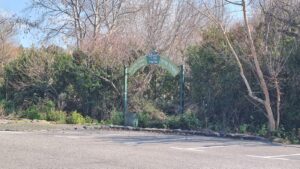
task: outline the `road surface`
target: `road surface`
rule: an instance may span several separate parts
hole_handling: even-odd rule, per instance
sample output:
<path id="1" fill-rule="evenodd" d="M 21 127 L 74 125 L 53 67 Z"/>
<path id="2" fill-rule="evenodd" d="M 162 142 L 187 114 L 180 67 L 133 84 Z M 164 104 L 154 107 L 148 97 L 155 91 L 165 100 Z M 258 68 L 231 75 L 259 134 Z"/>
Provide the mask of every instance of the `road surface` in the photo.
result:
<path id="1" fill-rule="evenodd" d="M 82 130 L 55 130 L 23 131 L 0 131 L 0 168 L 3 169 L 300 169 L 300 146 L 274 144 L 263 142 L 237 140 L 211 137 L 191 136 L 169 135 L 145 132 L 124 131 Z"/>

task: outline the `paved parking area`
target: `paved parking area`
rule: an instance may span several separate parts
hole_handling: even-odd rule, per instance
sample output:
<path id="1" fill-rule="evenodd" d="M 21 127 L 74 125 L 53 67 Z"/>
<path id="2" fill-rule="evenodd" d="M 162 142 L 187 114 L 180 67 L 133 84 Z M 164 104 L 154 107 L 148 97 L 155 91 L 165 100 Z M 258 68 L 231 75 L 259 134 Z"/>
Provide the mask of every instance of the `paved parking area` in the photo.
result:
<path id="1" fill-rule="evenodd" d="M 51 130 L 49 131 L 18 132 L 6 131 L 0 131 L 0 168 L 11 169 L 73 169 L 98 169 L 102 168 L 109 169 L 156 169 L 160 168 L 181 169 L 247 169 L 300 169 L 300 146 L 294 145 L 287 145 L 273 144 L 264 142 L 237 140 L 211 137 L 193 136 L 168 135 L 145 132 L 123 131 L 83 130 Z"/>

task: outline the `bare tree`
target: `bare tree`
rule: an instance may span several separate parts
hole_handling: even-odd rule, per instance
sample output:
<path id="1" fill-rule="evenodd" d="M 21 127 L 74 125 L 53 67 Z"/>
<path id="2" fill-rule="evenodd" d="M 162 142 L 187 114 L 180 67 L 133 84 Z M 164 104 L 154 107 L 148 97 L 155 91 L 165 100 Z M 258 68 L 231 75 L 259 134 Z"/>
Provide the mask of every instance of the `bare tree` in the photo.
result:
<path id="1" fill-rule="evenodd" d="M 272 18 L 277 23 L 281 25 L 281 27 L 276 31 L 278 31 L 288 36 L 294 37 L 299 39 L 300 35 L 300 10 L 299 12 L 300 5 L 300 1 L 298 0 L 273 0 L 275 1 L 267 0 L 260 0 L 258 1 L 259 5 L 259 8 L 262 12 L 265 15 L 269 17 L 267 18 Z"/>
<path id="2" fill-rule="evenodd" d="M 299 11 L 293 7 L 300 7 L 300 1 L 291 1 L 281 0 L 271 1 L 265 0 L 260 2 L 259 10 L 263 11 L 261 13 L 263 19 L 261 28 L 263 33 L 263 43 L 260 45 L 263 47 L 260 52 L 264 57 L 266 61 L 268 72 L 272 86 L 274 86 L 276 93 L 276 128 L 278 128 L 280 124 L 281 110 L 281 82 L 280 75 L 285 67 L 285 64 L 291 54 L 295 49 L 298 36 L 297 28 L 299 31 L 300 25 Z"/>
<path id="3" fill-rule="evenodd" d="M 158 49 L 162 53 L 172 55 L 174 60 L 178 62 L 183 62 L 183 52 L 187 45 L 195 42 L 200 38 L 196 38 L 198 29 L 197 26 L 201 22 L 201 18 L 197 13 L 197 11 L 188 5 L 186 1 L 166 0 L 161 1 L 157 0 L 151 0 L 143 1 L 135 0 L 131 1 L 127 0 L 33 0 L 30 8 L 41 13 L 40 23 L 39 27 L 43 29 L 46 33 L 46 40 L 50 39 L 54 37 L 61 36 L 75 40 L 77 48 L 83 49 L 92 53 L 101 53 L 105 55 L 104 61 L 112 56 L 111 51 L 116 51 L 116 46 L 123 46 L 124 43 L 130 44 L 134 43 L 133 48 L 147 52 L 154 48 Z M 124 59 L 131 55 L 133 50 L 135 54 L 137 52 L 130 47 L 125 53 L 123 47 L 117 51 L 123 51 L 125 56 Z M 127 41 L 123 39 L 128 39 L 129 43 L 124 41 Z"/>
<path id="4" fill-rule="evenodd" d="M 142 4 L 144 9 L 139 16 L 142 21 L 142 25 L 140 25 L 141 33 L 145 35 L 144 37 L 146 44 L 146 49 L 149 50 L 152 48 L 156 48 L 160 52 L 170 56 L 174 60 L 179 63 L 183 63 L 182 53 L 189 44 L 196 43 L 197 38 L 197 32 L 199 36 L 199 30 L 197 26 L 201 23 L 202 19 L 197 13 L 197 11 L 188 5 L 187 1 L 163 0 L 164 1 L 154 0 L 148 0 Z"/>
<path id="5" fill-rule="evenodd" d="M 29 8 L 41 13 L 39 20 L 37 21 L 39 24 L 39 28 L 46 32 L 45 41 L 56 37 L 59 35 L 68 38 L 76 38 L 76 44 L 77 48 L 80 48 L 82 42 L 86 34 L 86 24 L 83 18 L 83 9 L 85 0 L 32 0 L 32 4 Z"/>
<path id="6" fill-rule="evenodd" d="M 270 97 L 269 88 L 267 84 L 266 77 L 262 70 L 262 66 L 259 59 L 258 53 L 253 37 L 253 28 L 250 24 L 248 18 L 247 4 L 245 0 L 238 1 L 234 1 L 224 0 L 228 3 L 240 6 L 242 9 L 243 17 L 243 21 L 246 34 L 247 35 L 246 42 L 249 47 L 249 53 L 247 56 L 254 66 L 254 71 L 258 79 L 258 83 L 263 94 L 263 97 L 256 96 L 256 95 L 251 86 L 248 79 L 245 74 L 245 70 L 242 62 L 241 61 L 241 57 L 238 53 L 234 47 L 233 43 L 231 41 L 223 23 L 218 20 L 215 16 L 210 10 L 205 2 L 202 4 L 205 10 L 198 10 L 201 14 L 205 16 L 215 23 L 221 30 L 228 45 L 239 67 L 241 76 L 247 89 L 249 97 L 251 98 L 260 104 L 263 105 L 266 113 L 265 115 L 268 120 L 268 125 L 269 131 L 273 131 L 276 129 L 276 125 L 274 116 Z"/>
<path id="7" fill-rule="evenodd" d="M 5 64 L 7 63 L 16 56 L 18 52 L 18 48 L 13 44 L 12 39 L 16 32 L 16 22 L 14 18 L 7 16 L 0 16 L 0 60 L 1 68 L 0 66 L 1 72 L 0 74 L 2 74 L 2 70 Z"/>
<path id="8" fill-rule="evenodd" d="M 125 58 L 129 55 L 125 47 L 126 45 L 130 48 L 129 44 L 131 43 L 132 36 L 126 32 L 127 26 L 128 25 L 133 23 L 130 20 L 131 16 L 136 13 L 139 9 L 137 5 L 132 5 L 130 1 L 120 0 L 110 0 L 112 1 L 104 0 L 93 1 L 89 0 L 91 1 L 86 1 L 85 5 L 84 12 L 88 21 L 88 35 L 85 39 L 83 50 L 99 59 L 106 65 L 111 65 L 122 64 Z"/>

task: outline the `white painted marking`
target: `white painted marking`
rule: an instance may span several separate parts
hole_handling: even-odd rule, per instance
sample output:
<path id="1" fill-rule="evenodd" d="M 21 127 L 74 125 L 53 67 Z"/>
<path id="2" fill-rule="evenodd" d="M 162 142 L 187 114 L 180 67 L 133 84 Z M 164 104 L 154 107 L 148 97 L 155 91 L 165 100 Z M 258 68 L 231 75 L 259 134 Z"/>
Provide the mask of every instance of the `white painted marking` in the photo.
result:
<path id="1" fill-rule="evenodd" d="M 189 151 L 198 151 L 203 152 L 203 150 L 195 148 L 188 148 L 174 147 L 170 147 L 170 148 L 178 150 Z"/>
<path id="2" fill-rule="evenodd" d="M 227 146 L 204 146 L 200 147 L 191 147 L 187 148 L 179 147 L 171 147 L 169 148 L 179 150 L 192 151 L 203 151 L 201 152 L 205 151 L 203 149 L 219 148 L 224 147 L 229 147 Z"/>
<path id="3" fill-rule="evenodd" d="M 291 154 L 289 155 L 281 155 L 273 156 L 269 156 L 267 157 L 275 158 L 279 157 L 283 157 L 296 156 L 300 156 L 300 154 Z"/>
<path id="4" fill-rule="evenodd" d="M 265 159 L 269 159 L 284 160 L 290 160 L 286 158 L 281 158 L 284 157 L 289 157 L 296 156 L 300 156 L 300 154 L 290 154 L 288 155 L 283 155 L 269 156 L 264 156 L 252 155 L 248 155 L 246 156 L 252 157 Z"/>
<path id="5" fill-rule="evenodd" d="M 248 157 L 252 157 L 257 158 L 266 159 L 279 160 L 288 160 L 290 159 L 282 158 L 273 158 L 266 156 L 261 156 L 251 155 L 247 155 Z"/>

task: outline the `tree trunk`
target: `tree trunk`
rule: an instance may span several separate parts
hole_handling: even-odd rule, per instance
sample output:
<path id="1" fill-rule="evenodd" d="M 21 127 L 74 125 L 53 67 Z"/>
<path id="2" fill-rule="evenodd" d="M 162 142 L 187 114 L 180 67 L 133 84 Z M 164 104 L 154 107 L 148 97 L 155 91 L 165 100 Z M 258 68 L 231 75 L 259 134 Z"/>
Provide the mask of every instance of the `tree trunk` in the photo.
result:
<path id="1" fill-rule="evenodd" d="M 275 121 L 273 114 L 273 111 L 272 110 L 270 101 L 265 101 L 264 105 L 265 107 L 266 113 L 267 111 L 268 126 L 269 132 L 272 132 L 276 130 L 276 126 Z"/>
<path id="2" fill-rule="evenodd" d="M 255 67 L 255 70 L 259 80 L 260 87 L 263 92 L 265 98 L 264 101 L 264 106 L 267 114 L 269 131 L 271 132 L 275 131 L 276 128 L 275 121 L 271 105 L 270 97 L 268 87 L 266 82 L 262 71 L 259 63 L 257 54 L 256 50 L 252 36 L 249 24 L 248 23 L 247 12 L 246 8 L 246 4 L 245 0 L 242 0 L 243 12 L 244 21 L 246 29 L 249 42 L 250 45 L 251 55 L 253 58 L 254 63 Z"/>
<path id="3" fill-rule="evenodd" d="M 281 113 L 280 115 L 281 98 L 281 94 L 279 81 L 277 77 L 273 78 L 275 79 L 275 83 L 276 93 L 277 98 L 276 109 L 277 109 L 276 112 L 277 117 L 276 120 L 276 129 L 278 129 L 280 124 L 280 117 Z"/>

